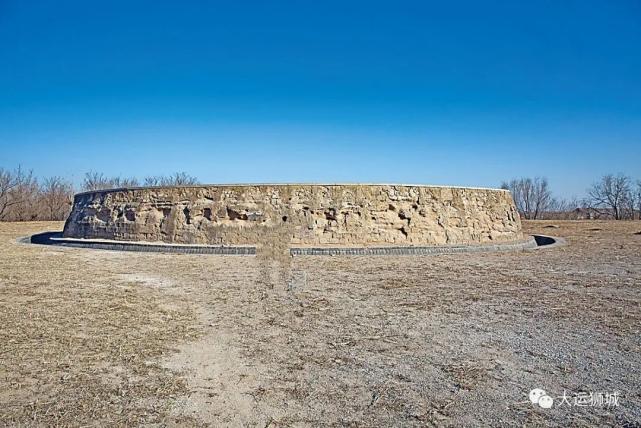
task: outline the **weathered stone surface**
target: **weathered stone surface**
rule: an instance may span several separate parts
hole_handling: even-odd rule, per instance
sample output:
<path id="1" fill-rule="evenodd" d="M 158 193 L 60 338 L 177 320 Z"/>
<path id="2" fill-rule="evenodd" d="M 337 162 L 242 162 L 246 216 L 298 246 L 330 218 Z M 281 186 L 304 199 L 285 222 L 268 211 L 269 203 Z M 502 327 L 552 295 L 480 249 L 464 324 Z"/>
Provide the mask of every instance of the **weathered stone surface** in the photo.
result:
<path id="1" fill-rule="evenodd" d="M 510 242 L 522 239 L 520 220 L 509 192 L 503 190 L 422 186 L 388 185 L 209 185 L 188 187 L 131 188 L 82 193 L 75 196 L 73 209 L 65 225 L 64 237 L 138 241 L 161 241 L 171 243 L 249 245 L 265 244 L 265 237 L 276 236 L 297 246 L 314 245 L 426 245 Z"/>

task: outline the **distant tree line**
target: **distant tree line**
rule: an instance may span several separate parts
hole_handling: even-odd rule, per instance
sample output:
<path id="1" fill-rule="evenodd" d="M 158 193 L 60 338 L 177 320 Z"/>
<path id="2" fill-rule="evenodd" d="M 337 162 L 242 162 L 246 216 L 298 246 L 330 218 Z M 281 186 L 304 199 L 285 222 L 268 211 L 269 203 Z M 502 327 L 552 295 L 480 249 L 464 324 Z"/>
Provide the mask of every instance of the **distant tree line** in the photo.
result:
<path id="1" fill-rule="evenodd" d="M 609 174 L 604 176 L 587 189 L 587 196 L 582 199 L 560 199 L 554 198 L 547 179 L 539 177 L 514 179 L 502 183 L 501 187 L 511 192 L 517 209 L 522 217 L 526 219 L 599 219 L 631 220 L 641 218 L 641 180 L 636 180 L 624 174 Z"/>
<path id="2" fill-rule="evenodd" d="M 0 169 L 0 221 L 25 221 L 64 220 L 69 214 L 73 200 L 74 193 L 78 191 L 92 191 L 113 188 L 135 187 L 140 185 L 151 186 L 193 185 L 199 183 L 198 179 L 183 172 L 178 172 L 168 176 L 162 175 L 145 177 L 141 183 L 137 178 L 127 177 L 110 177 L 94 171 L 86 173 L 79 188 L 75 188 L 70 181 L 58 176 L 49 177 L 41 179 L 36 178 L 31 171 L 27 171 L 19 167 L 14 170 Z"/>
<path id="3" fill-rule="evenodd" d="M 198 179 L 182 171 L 170 175 L 147 176 L 141 181 L 134 177 L 107 176 L 102 173 L 90 171 L 86 173 L 79 188 L 75 188 L 71 182 L 58 176 L 37 179 L 32 173 L 19 167 L 14 170 L 0 169 L 0 221 L 64 220 L 69 213 L 75 192 L 142 186 L 199 185 Z M 526 219 L 605 219 L 628 220 L 641 218 L 641 181 L 622 174 L 607 174 L 587 189 L 587 196 L 582 199 L 560 199 L 554 197 L 547 179 L 542 177 L 513 179 L 502 183 L 501 187 L 510 191 L 520 215 Z"/>
<path id="4" fill-rule="evenodd" d="M 85 175 L 81 188 L 82 191 L 90 191 L 116 188 L 120 188 L 144 186 L 182 186 L 198 184 L 198 179 L 183 172 L 178 172 L 168 176 L 147 176 L 141 183 L 136 177 L 106 177 L 103 173 L 93 172 L 88 172 Z"/>

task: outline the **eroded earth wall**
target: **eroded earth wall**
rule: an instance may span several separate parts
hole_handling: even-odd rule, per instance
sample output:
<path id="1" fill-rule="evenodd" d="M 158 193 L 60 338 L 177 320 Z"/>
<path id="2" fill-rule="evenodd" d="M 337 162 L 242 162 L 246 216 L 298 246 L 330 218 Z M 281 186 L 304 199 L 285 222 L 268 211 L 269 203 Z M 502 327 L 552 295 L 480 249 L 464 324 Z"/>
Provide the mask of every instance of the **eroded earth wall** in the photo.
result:
<path id="1" fill-rule="evenodd" d="M 392 244 L 401 245 L 475 244 L 518 241 L 522 238 L 520 220 L 509 192 L 503 190 L 421 186 L 381 185 L 213 185 L 209 186 L 120 189 L 82 193 L 75 196 L 73 209 L 65 225 L 64 237 L 137 241 L 161 241 L 169 243 L 200 244 L 253 245 L 263 241 L 265 236 L 275 236 L 289 240 L 292 245 L 340 245 L 359 246 Z"/>

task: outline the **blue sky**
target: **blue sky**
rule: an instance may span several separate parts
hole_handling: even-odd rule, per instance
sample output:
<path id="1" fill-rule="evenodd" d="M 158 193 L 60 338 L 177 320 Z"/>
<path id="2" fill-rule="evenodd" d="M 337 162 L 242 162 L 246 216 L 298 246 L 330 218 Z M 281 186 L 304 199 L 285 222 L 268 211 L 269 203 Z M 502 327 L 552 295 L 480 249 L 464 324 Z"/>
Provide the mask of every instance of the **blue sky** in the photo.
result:
<path id="1" fill-rule="evenodd" d="M 622 172 L 641 179 L 641 3 L 635 1 L 499 2 L 162 2 L 0 1 L 0 167 L 12 168 L 20 164 L 40 175 L 62 175 L 78 183 L 86 170 L 102 171 L 109 175 L 138 176 L 186 171 L 206 182 L 398 182 L 497 187 L 502 180 L 520 176 L 546 176 L 559 196 L 579 196 L 601 174 Z"/>

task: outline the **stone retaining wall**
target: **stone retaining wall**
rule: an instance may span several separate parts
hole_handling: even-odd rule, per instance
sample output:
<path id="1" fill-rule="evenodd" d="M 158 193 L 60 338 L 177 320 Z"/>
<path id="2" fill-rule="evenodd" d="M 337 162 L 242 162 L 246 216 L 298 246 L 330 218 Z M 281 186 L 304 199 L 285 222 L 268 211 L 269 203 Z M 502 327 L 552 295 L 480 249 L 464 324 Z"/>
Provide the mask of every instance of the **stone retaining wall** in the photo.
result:
<path id="1" fill-rule="evenodd" d="M 509 192 L 503 190 L 403 185 L 203 185 L 205 186 L 132 188 L 81 193 L 75 196 L 73 209 L 65 225 L 64 237 L 192 244 L 235 245 L 270 245 L 269 241 L 286 240 L 292 246 L 444 245 L 497 243 L 522 241 L 520 220 Z"/>

